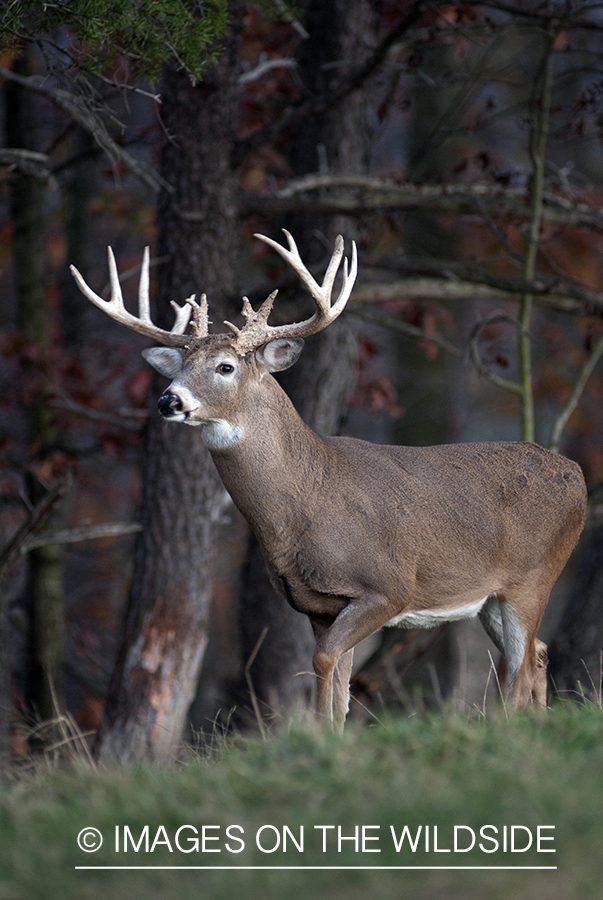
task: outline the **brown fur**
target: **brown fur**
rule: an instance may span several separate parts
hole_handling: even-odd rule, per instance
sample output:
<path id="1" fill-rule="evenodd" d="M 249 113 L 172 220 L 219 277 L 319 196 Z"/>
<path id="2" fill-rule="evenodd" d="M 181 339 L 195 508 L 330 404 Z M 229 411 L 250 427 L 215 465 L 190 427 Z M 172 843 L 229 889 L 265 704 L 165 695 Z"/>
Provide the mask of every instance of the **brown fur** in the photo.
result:
<path id="1" fill-rule="evenodd" d="M 535 637 L 550 593 L 583 528 L 586 494 L 582 472 L 576 464 L 531 443 L 496 442 L 416 448 L 381 446 L 350 438 L 321 438 L 303 423 L 285 394 L 254 354 L 242 359 L 222 347 L 204 347 L 187 355 L 183 371 L 168 390 L 177 392 L 183 384 L 200 403 L 190 417 L 220 419 L 240 429 L 243 439 L 211 453 L 226 488 L 258 537 L 274 584 L 298 610 L 309 616 L 318 639 L 313 662 L 318 681 L 318 712 L 341 729 L 347 709 L 352 647 L 401 613 L 433 611 L 455 610 L 488 597 L 501 608 L 506 603 L 527 644 L 511 688 L 510 703 L 520 709 L 532 698 L 539 704 L 546 704 L 546 646 Z M 214 377 L 215 360 L 228 355 L 236 371 L 226 387 Z M 504 653 L 504 641 L 484 625 Z"/>

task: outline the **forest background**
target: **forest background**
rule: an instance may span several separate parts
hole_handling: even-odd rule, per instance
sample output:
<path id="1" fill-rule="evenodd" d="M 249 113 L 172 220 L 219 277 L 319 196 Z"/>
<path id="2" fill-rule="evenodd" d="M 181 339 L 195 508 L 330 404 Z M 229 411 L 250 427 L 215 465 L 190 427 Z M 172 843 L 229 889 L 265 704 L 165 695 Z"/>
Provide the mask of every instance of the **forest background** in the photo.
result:
<path id="1" fill-rule="evenodd" d="M 312 703 L 311 629 L 269 586 L 257 545 L 225 495 L 197 430 L 165 426 L 155 411 L 163 385 L 139 358 L 146 341 L 108 321 L 80 295 L 67 270 L 74 263 L 96 290 L 107 292 L 106 245 L 114 247 L 128 304 L 135 298 L 143 247 L 151 245 L 156 323 L 170 326 L 168 302 L 206 291 L 215 328 L 239 314 L 242 293 L 256 304 L 278 286 L 277 316 L 289 322 L 307 310 L 288 271 L 252 234 L 291 230 L 311 268 L 321 271 L 338 232 L 359 244 L 360 275 L 345 318 L 307 343 L 301 361 L 281 380 L 307 421 L 321 433 L 343 432 L 379 442 L 416 444 L 493 439 L 535 439 L 581 462 L 590 488 L 589 518 L 582 543 L 557 591 L 543 630 L 550 645 L 552 686 L 560 697 L 601 696 L 603 534 L 598 487 L 603 477 L 601 280 L 603 76 L 601 41 L 603 18 L 599 4 L 334 2 L 272 3 L 69 3 L 10 3 L 2 14 L 0 193 L 2 583 L 0 748 L 4 758 L 26 756 L 62 722 L 89 735 L 100 758 L 173 760 L 183 737 L 228 726 L 268 728 Z M 490 645 L 469 623 L 427 632 L 387 630 L 359 653 L 351 716 L 364 720 L 388 706 L 409 711 L 445 699 L 462 709 L 484 709 Z"/>

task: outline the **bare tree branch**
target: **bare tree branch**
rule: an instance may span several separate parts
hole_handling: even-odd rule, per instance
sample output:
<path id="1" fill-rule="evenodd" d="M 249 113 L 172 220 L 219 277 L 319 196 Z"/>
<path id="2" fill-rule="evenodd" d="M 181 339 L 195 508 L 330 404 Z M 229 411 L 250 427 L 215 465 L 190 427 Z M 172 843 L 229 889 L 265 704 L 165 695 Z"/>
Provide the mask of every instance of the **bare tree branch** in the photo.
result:
<path id="1" fill-rule="evenodd" d="M 333 88 L 287 108 L 275 122 L 261 129 L 250 137 L 238 143 L 236 155 L 238 162 L 254 150 L 265 144 L 273 141 L 285 130 L 298 126 L 308 119 L 322 114 L 337 105 L 351 93 L 361 88 L 383 63 L 392 47 L 401 41 L 419 20 L 424 10 L 423 0 L 416 0 L 407 15 L 387 33 L 367 60 L 344 78 Z"/>
<path id="2" fill-rule="evenodd" d="M 41 526 L 45 519 L 56 504 L 68 492 L 72 479 L 71 472 L 66 472 L 59 480 L 56 486 L 43 497 L 30 512 L 27 519 L 0 553 L 0 580 L 12 564 L 18 559 L 22 552 L 22 546 Z"/>
<path id="3" fill-rule="evenodd" d="M 522 269 L 522 276 L 527 283 L 534 281 L 543 215 L 544 197 L 545 157 L 549 130 L 553 77 L 553 50 L 557 29 L 551 29 L 546 37 L 541 74 L 542 85 L 538 96 L 534 98 L 535 112 L 532 122 L 530 137 L 530 152 L 532 170 L 531 212 Z M 519 381 L 521 388 L 521 440 L 530 441 L 535 440 L 535 421 L 530 326 L 533 304 L 533 294 L 529 290 L 522 293 L 519 309 L 518 354 Z"/>
<path id="4" fill-rule="evenodd" d="M 83 128 L 88 131 L 113 162 L 120 162 L 156 193 L 162 188 L 169 192 L 173 191 L 172 186 L 167 182 L 149 165 L 143 161 L 137 160 L 113 139 L 101 117 L 96 113 L 79 97 L 75 93 L 50 85 L 47 79 L 41 76 L 22 76 L 0 66 L 0 77 L 17 83 L 26 88 L 50 98 L 67 113 Z"/>
<path id="5" fill-rule="evenodd" d="M 88 540 L 133 534 L 142 531 L 142 526 L 138 523 L 115 522 L 93 525 L 86 525 L 50 532 L 41 532 L 24 540 L 20 547 L 20 554 L 23 555 L 39 547 L 55 544 L 61 544 L 74 543 Z"/>
<path id="6" fill-rule="evenodd" d="M 431 334 L 420 328 L 411 325 L 397 318 L 377 314 L 360 307 L 352 305 L 347 307 L 346 313 L 351 314 L 369 323 L 378 325 L 414 338 L 434 344 L 452 355 L 457 356 L 462 356 L 462 351 L 452 343 L 437 335 Z"/>
<path id="7" fill-rule="evenodd" d="M 46 184 L 47 183 L 54 188 L 57 186 L 56 180 L 50 169 L 50 162 L 49 158 L 46 154 L 30 150 L 14 148 L 0 148 L 0 165 L 4 165 L 22 172 L 28 175 L 36 178 Z"/>
<path id="8" fill-rule="evenodd" d="M 362 283 L 356 287 L 352 296 L 355 303 L 369 304 L 409 298 L 420 300 L 463 300 L 472 299 L 491 300 L 497 302 L 520 301 L 521 289 L 511 284 L 506 288 L 492 286 L 478 279 L 466 280 L 439 277 L 409 276 L 392 282 Z M 570 313 L 586 312 L 585 306 L 576 300 L 569 298 L 563 294 L 541 290 L 534 294 L 534 299 L 537 304 Z M 603 297 L 598 299 L 597 308 L 603 308 Z"/>
<path id="9" fill-rule="evenodd" d="M 482 320 L 475 325 L 470 336 L 470 354 L 478 372 L 494 385 L 509 392 L 513 393 L 521 398 L 523 394 L 523 387 L 521 383 L 510 380 L 497 375 L 483 362 L 479 349 L 479 338 L 482 331 L 487 325 L 500 321 L 507 321 L 520 331 L 521 327 L 520 323 L 512 317 L 505 314 L 495 314 Z"/>
<path id="10" fill-rule="evenodd" d="M 594 346 L 575 383 L 568 400 L 554 421 L 549 440 L 549 449 L 559 453 L 562 433 L 571 415 L 578 404 L 587 382 L 603 354 L 603 336 L 601 336 Z"/>
<path id="11" fill-rule="evenodd" d="M 85 417 L 91 420 L 106 423 L 126 430 L 139 431 L 149 415 L 145 410 L 133 409 L 119 409 L 114 412 L 99 410 L 79 404 L 63 394 L 62 396 L 48 400 L 48 405 L 54 408 L 61 409 L 74 414 Z"/>
<path id="12" fill-rule="evenodd" d="M 528 219 L 530 215 L 530 193 L 526 186 L 488 183 L 460 184 L 402 184 L 386 178 L 367 176 L 338 176 L 317 174 L 290 180 L 285 186 L 270 194 L 246 194 L 244 201 L 247 210 L 275 213 L 315 210 L 317 214 L 325 213 L 351 215 L 386 209 L 423 209 L 482 217 L 484 205 L 489 213 L 512 219 Z M 542 220 L 553 224 L 578 226 L 603 232 L 603 210 L 572 199 L 550 190 L 543 190 Z"/>
<path id="13" fill-rule="evenodd" d="M 383 268 L 414 275 L 423 274 L 453 281 L 463 281 L 490 287 L 502 292 L 519 293 L 529 289 L 533 294 L 555 299 L 544 300 L 546 304 L 571 313 L 596 308 L 603 308 L 603 300 L 601 295 L 588 286 L 559 269 L 559 276 L 538 271 L 530 283 L 518 276 L 504 276 L 489 270 L 475 260 L 449 260 L 426 257 L 388 256 L 371 257 L 362 255 L 362 271 L 372 268 Z"/>

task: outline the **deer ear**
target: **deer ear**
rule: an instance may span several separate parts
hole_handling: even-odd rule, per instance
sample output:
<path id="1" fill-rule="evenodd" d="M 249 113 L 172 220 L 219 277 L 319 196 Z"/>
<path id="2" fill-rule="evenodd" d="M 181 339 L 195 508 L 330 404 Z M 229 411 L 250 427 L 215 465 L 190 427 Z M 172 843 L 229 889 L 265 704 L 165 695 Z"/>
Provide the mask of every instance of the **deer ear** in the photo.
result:
<path id="1" fill-rule="evenodd" d="M 304 343 L 303 339 L 297 338 L 279 338 L 271 341 L 259 348 L 256 352 L 256 357 L 264 373 L 280 371 L 287 369 L 296 362 L 302 350 Z"/>
<path id="2" fill-rule="evenodd" d="M 182 353 L 178 349 L 161 347 L 157 347 L 143 350 L 142 355 L 147 362 L 155 369 L 167 378 L 172 379 L 181 371 L 183 363 L 183 358 Z"/>

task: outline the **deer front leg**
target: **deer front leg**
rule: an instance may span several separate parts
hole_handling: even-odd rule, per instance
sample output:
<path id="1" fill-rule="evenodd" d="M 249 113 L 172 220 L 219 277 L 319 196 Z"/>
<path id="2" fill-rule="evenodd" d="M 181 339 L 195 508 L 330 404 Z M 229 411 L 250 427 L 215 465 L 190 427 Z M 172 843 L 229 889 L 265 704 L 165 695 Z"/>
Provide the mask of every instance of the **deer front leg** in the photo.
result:
<path id="1" fill-rule="evenodd" d="M 354 651 L 352 648 L 340 657 L 334 670 L 333 677 L 333 728 L 340 733 L 343 731 L 345 720 L 349 709 L 350 691 L 350 681 L 353 662 L 353 657 Z"/>
<path id="2" fill-rule="evenodd" d="M 330 722 L 337 731 L 342 732 L 349 702 L 349 684 L 353 655 L 353 648 L 362 640 L 375 632 L 390 620 L 396 613 L 387 599 L 377 594 L 357 600 L 351 601 L 334 620 L 329 621 L 318 617 L 310 617 L 317 641 L 313 659 L 313 665 L 317 680 L 317 712 L 320 717 Z"/>
<path id="3" fill-rule="evenodd" d="M 334 722 L 334 677 L 335 665 L 321 665 L 321 660 L 317 655 L 319 644 L 335 620 L 333 617 L 317 616 L 309 615 L 310 620 L 316 642 L 316 646 L 313 658 L 313 666 L 316 677 L 316 711 L 318 716 L 332 723 Z"/>
<path id="4" fill-rule="evenodd" d="M 314 655 L 313 664 L 317 681 L 317 713 L 320 718 L 329 721 L 337 732 L 342 733 L 349 706 L 349 688 L 353 659 L 353 648 L 341 655 L 333 667 L 329 666 L 321 669 L 321 661 Z"/>
<path id="5" fill-rule="evenodd" d="M 313 664 L 317 680 L 317 712 L 319 717 L 327 719 L 337 731 L 342 732 L 349 705 L 349 686 L 353 660 L 353 648 L 341 656 L 330 672 L 326 671 L 319 675 L 316 659 Z M 333 623 L 334 619 L 327 620 L 316 617 L 310 617 L 317 644 Z"/>

